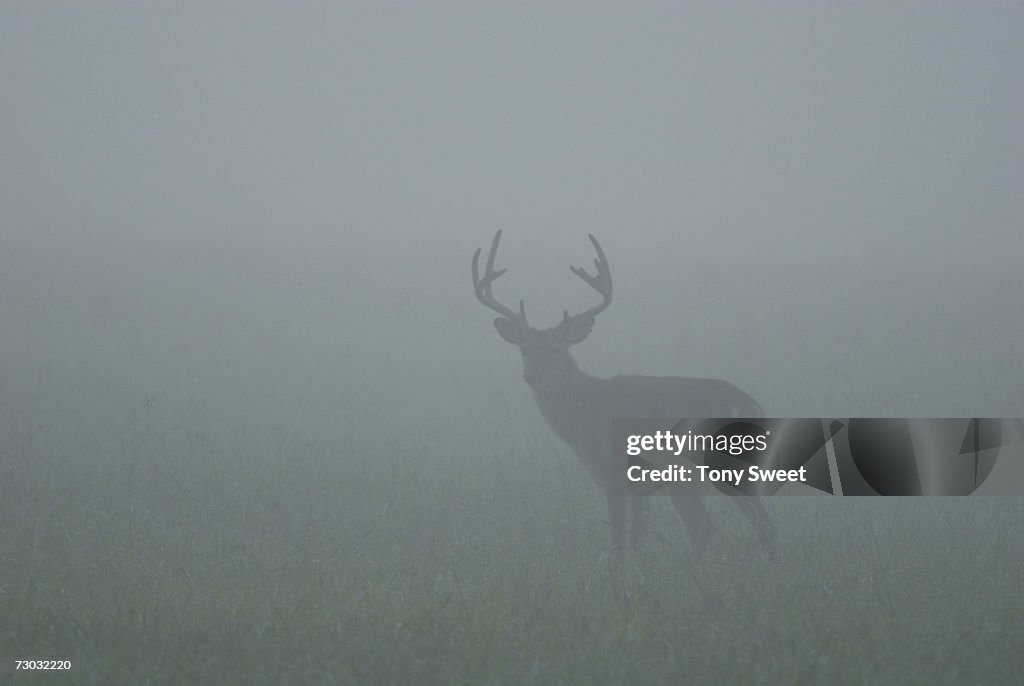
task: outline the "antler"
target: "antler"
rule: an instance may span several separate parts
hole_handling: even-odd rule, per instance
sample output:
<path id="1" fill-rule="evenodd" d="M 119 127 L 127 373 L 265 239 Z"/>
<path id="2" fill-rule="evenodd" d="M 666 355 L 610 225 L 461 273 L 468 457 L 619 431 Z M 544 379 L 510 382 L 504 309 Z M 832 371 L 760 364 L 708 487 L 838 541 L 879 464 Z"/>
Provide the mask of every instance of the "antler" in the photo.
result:
<path id="1" fill-rule="evenodd" d="M 478 300 L 487 307 L 514 321 L 526 324 L 526 319 L 524 301 L 520 300 L 519 314 L 514 313 L 511 309 L 501 304 L 493 297 L 491 289 L 493 282 L 507 271 L 507 269 L 495 270 L 494 263 L 502 231 L 498 229 L 493 239 L 486 265 L 486 271 L 482 279 L 479 275 L 478 262 L 481 249 L 477 249 L 473 255 L 472 272 L 475 293 Z"/>
<path id="2" fill-rule="evenodd" d="M 598 256 L 594 261 L 596 273 L 592 276 L 582 267 L 570 266 L 571 271 L 595 290 L 602 295 L 602 302 L 586 311 L 576 315 L 570 316 L 567 310 L 563 311 L 563 324 L 571 320 L 577 320 L 596 316 L 610 305 L 612 298 L 613 288 L 609 265 L 603 250 L 593 234 L 587 234 Z"/>

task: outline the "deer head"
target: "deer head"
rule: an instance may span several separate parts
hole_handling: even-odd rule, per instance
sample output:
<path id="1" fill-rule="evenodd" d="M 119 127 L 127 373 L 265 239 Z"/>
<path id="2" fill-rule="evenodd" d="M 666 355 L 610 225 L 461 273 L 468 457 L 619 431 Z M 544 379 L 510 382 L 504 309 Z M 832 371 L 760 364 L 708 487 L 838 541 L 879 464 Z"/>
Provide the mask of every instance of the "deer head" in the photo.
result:
<path id="1" fill-rule="evenodd" d="M 608 261 L 597 239 L 590 233 L 589 238 L 596 251 L 595 274 L 591 275 L 581 267 L 570 266 L 571 271 L 583 280 L 602 296 L 602 301 L 597 305 L 581 313 L 572 316 L 564 309 L 562 321 L 554 327 L 543 329 L 532 328 L 527 321 L 524 302 L 520 300 L 518 313 L 497 301 L 492 294 L 492 282 L 505 273 L 506 269 L 495 270 L 494 264 L 502 232 L 498 230 L 493 239 L 483 277 L 479 273 L 480 248 L 475 251 L 472 264 L 472 273 L 476 297 L 484 305 L 502 315 L 493 321 L 500 336 L 506 341 L 519 347 L 522 354 L 524 369 L 524 380 L 537 391 L 562 378 L 576 367 L 569 351 L 570 347 L 586 339 L 594 325 L 596 316 L 610 305 L 612 297 L 612 283 Z"/>

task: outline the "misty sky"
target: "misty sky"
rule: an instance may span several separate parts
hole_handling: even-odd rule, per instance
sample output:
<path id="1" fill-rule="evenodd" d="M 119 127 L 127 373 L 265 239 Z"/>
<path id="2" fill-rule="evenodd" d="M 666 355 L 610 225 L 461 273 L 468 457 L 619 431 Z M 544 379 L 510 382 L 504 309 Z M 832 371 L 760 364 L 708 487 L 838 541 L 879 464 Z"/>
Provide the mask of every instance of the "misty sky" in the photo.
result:
<path id="1" fill-rule="evenodd" d="M 586 247 L 584 233 L 632 235 L 618 251 L 663 245 L 665 236 L 682 236 L 703 254 L 872 257 L 925 251 L 933 259 L 1015 260 L 1024 250 L 1020 227 L 1024 181 L 1023 6 L 1018 3 L 256 3 L 4 2 L 0 8 L 0 90 L 3 94 L 0 179 L 3 234 L 189 236 L 320 238 L 393 242 L 413 236 L 473 247 L 499 226 L 533 237 L 559 232 L 567 245 Z"/>
<path id="2" fill-rule="evenodd" d="M 328 426 L 340 406 L 373 397 L 434 427 L 427 411 L 459 416 L 456 407 L 480 408 L 488 394 L 508 393 L 502 410 L 532 411 L 517 353 L 498 338 L 469 284 L 469 257 L 501 227 L 506 233 L 498 265 L 510 268 L 494 292 L 510 305 L 524 297 L 532 324 L 543 327 L 595 300 L 566 266 L 591 264 L 588 231 L 598 236 L 611 261 L 617 298 L 586 343 L 573 351 L 588 372 L 721 377 L 746 388 L 777 416 L 1019 416 L 1024 403 L 1020 293 L 1023 289 L 1024 122 L 1024 5 L 1017 3 L 258 3 L 0 2 L 0 306 L 0 385 L 17 406 L 50 413 L 62 401 L 69 417 L 103 406 L 113 415 L 150 393 L 172 388 L 232 407 L 264 397 L 272 407 L 236 410 L 240 417 L 322 414 Z M 457 392 L 439 404 L 438 388 Z"/>

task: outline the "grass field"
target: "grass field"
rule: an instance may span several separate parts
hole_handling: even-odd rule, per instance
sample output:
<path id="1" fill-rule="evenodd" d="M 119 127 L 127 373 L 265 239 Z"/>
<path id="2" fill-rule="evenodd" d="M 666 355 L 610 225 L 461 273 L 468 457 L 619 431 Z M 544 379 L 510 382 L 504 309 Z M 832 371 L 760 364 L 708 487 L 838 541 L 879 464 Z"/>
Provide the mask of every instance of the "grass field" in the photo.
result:
<path id="1" fill-rule="evenodd" d="M 720 531 L 707 559 L 695 564 L 666 504 L 657 503 L 654 533 L 643 552 L 620 566 L 608 559 L 604 503 L 579 466 L 543 434 L 518 432 L 515 422 L 450 436 L 422 431 L 372 432 L 379 419 L 369 411 L 349 410 L 328 441 L 267 422 L 249 432 L 225 433 L 201 399 L 145 397 L 127 413 L 110 454 L 91 453 L 89 436 L 62 437 L 42 424 L 10 423 L 0 474 L 0 656 L 23 659 L 71 659 L 71 673 L 0 673 L 0 682 L 89 684 L 464 683 L 1018 683 L 1024 671 L 1024 507 L 1019 499 L 890 499 L 778 498 L 772 504 L 782 536 L 782 557 L 775 564 L 755 554 L 752 533 L 723 498 L 712 503 Z"/>
<path id="2" fill-rule="evenodd" d="M 773 498 L 781 540 L 777 563 L 757 555 L 752 531 L 726 500 L 711 503 L 719 532 L 705 560 L 694 560 L 667 503 L 657 502 L 648 545 L 620 566 L 609 560 L 606 505 L 584 470 L 545 426 L 522 380 L 517 351 L 500 341 L 469 289 L 468 250 L 438 269 L 405 256 L 394 289 L 377 286 L 367 269 L 300 252 L 230 259 L 186 245 L 140 275 L 130 252 L 78 269 L 78 251 L 43 251 L 2 272 L 0 364 L 0 657 L 12 659 L 71 659 L 71 673 L 0 673 L 0 683 L 132 684 L 437 683 L 1020 683 L 1024 668 L 1024 501 L 1020 498 L 907 499 Z M 907 277 L 859 294 L 854 277 L 765 267 L 763 293 L 720 272 L 623 278 L 624 301 L 576 354 L 582 368 L 600 376 L 616 373 L 722 375 L 752 392 L 773 416 L 1022 416 L 1022 334 L 1009 275 L 949 284 Z M 728 307 L 691 310 L 686 293 L 718 292 Z M 433 295 L 426 304 L 398 286 L 422 282 Z"/>

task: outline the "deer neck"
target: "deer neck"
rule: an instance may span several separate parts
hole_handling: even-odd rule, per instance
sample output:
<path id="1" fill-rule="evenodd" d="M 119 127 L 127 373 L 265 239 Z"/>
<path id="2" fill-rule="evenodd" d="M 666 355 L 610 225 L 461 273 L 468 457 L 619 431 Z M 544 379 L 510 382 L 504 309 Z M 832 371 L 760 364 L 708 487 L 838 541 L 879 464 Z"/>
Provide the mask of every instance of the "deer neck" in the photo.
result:
<path id="1" fill-rule="evenodd" d="M 570 357 L 559 376 L 540 387 L 532 389 L 538 406 L 549 425 L 565 440 L 572 445 L 575 441 L 577 432 L 574 427 L 578 426 L 582 417 L 586 414 L 586 401 L 594 397 L 595 386 L 599 385 L 602 381 L 583 372 Z"/>

